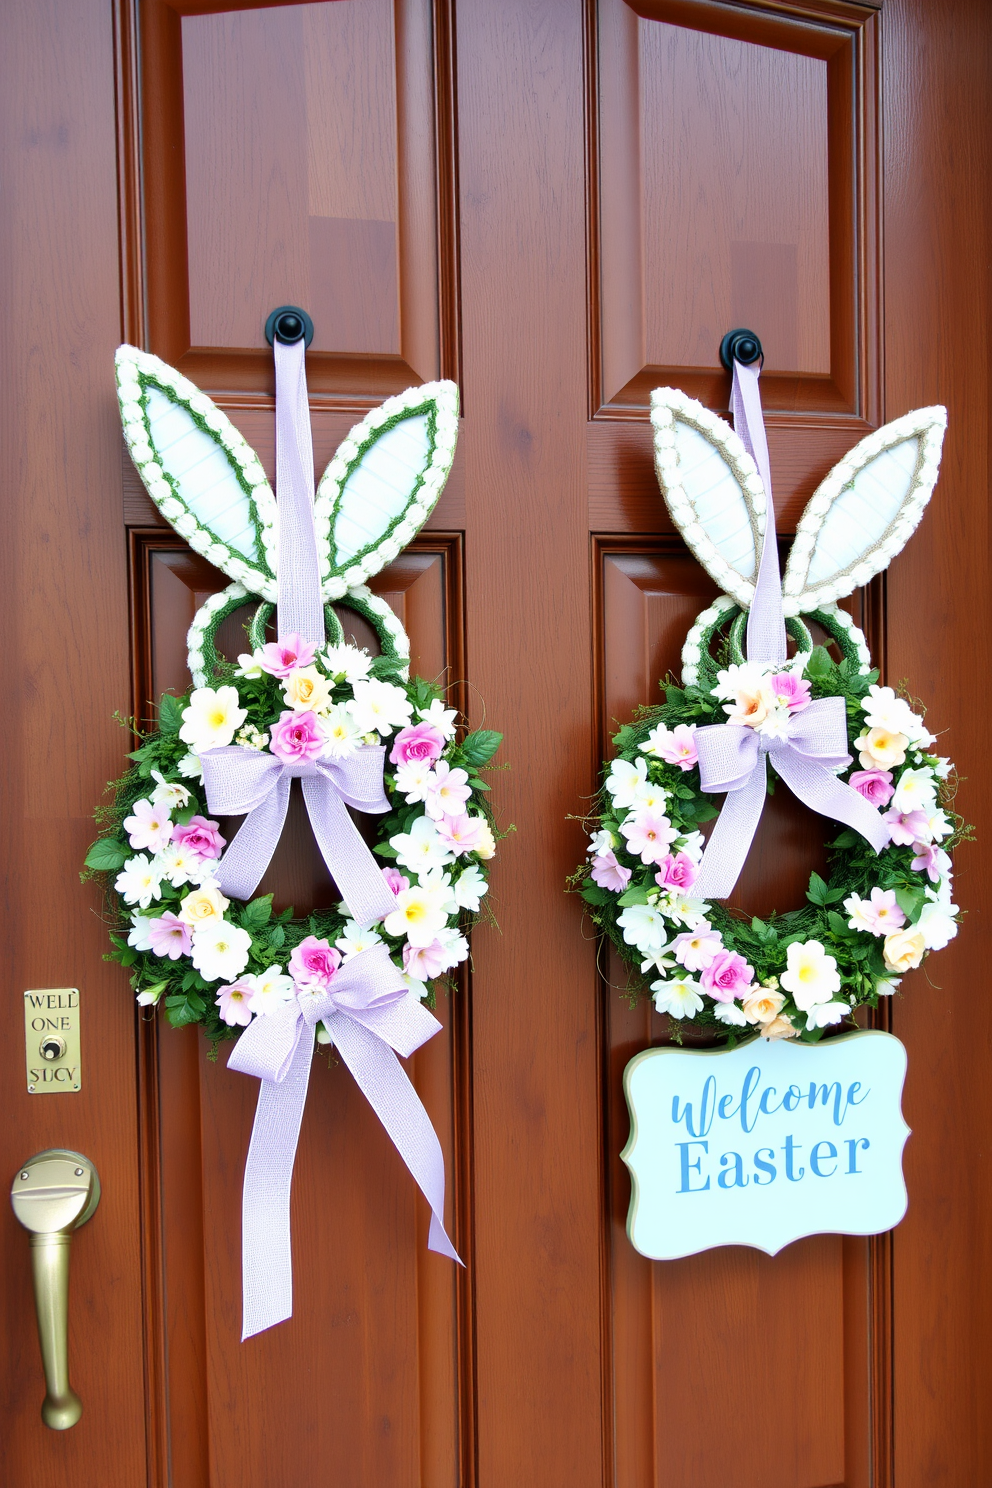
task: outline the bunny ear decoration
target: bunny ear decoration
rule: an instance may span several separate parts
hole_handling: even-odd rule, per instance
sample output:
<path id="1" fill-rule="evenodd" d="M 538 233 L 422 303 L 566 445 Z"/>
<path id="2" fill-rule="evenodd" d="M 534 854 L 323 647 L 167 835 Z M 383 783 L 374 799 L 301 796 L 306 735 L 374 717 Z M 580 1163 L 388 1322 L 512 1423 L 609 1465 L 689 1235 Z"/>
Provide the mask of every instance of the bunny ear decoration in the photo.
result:
<path id="1" fill-rule="evenodd" d="M 918 525 L 937 479 L 947 416 L 943 406 L 916 409 L 865 437 L 830 471 L 815 492 L 801 518 L 783 577 L 784 614 L 798 616 L 847 596 L 889 565 Z"/>
<path id="2" fill-rule="evenodd" d="M 124 344 L 115 355 L 116 380 L 123 428 L 131 457 L 153 502 L 173 528 L 216 567 L 251 593 L 273 602 L 276 598 L 276 502 L 256 453 L 211 399 L 181 374 L 156 357 Z"/>
<path id="3" fill-rule="evenodd" d="M 754 461 L 730 426 L 700 403 L 676 389 L 666 387 L 652 391 L 651 405 L 656 471 L 667 506 L 686 543 L 723 592 L 746 610 L 753 597 L 764 532 L 766 507 L 765 492 Z"/>
<path id="4" fill-rule="evenodd" d="M 370 411 L 340 445 L 318 485 L 314 509 L 323 595 L 329 601 L 340 597 L 385 567 L 419 531 L 436 503 L 451 468 L 458 434 L 458 388 L 452 381 L 438 381 L 407 390 Z"/>

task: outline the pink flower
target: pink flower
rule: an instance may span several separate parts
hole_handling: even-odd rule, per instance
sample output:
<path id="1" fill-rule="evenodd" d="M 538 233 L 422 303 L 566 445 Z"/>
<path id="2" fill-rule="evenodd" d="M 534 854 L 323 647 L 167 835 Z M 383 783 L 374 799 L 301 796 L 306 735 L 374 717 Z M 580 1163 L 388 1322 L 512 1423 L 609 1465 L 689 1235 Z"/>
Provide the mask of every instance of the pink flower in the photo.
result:
<path id="1" fill-rule="evenodd" d="M 686 893 L 691 889 L 698 875 L 698 868 L 686 852 L 680 852 L 673 856 L 669 853 L 660 862 L 659 871 L 655 876 L 655 881 L 663 888 L 677 888 Z"/>
<path id="2" fill-rule="evenodd" d="M 241 979 L 230 985 L 218 987 L 216 996 L 222 1020 L 230 1026 L 248 1026 L 252 1018 L 250 1003 L 254 989 L 250 984 Z"/>
<path id="3" fill-rule="evenodd" d="M 482 828 L 486 825 L 482 817 L 469 817 L 466 812 L 456 816 L 444 816 L 435 822 L 438 836 L 447 848 L 459 856 L 476 850 L 483 841 Z"/>
<path id="4" fill-rule="evenodd" d="M 730 1002 L 748 990 L 754 979 L 754 969 L 738 954 L 724 948 L 717 952 L 710 964 L 702 970 L 700 980 L 702 986 L 715 1001 Z"/>
<path id="5" fill-rule="evenodd" d="M 911 861 L 911 868 L 917 871 L 926 871 L 928 877 L 932 883 L 936 883 L 940 878 L 942 869 L 942 860 L 946 861 L 948 855 L 934 843 L 916 842 L 912 844 L 914 852 L 918 855 Z"/>
<path id="6" fill-rule="evenodd" d="M 460 815 L 471 794 L 467 771 L 460 768 L 452 768 L 445 760 L 439 760 L 428 779 L 425 806 L 426 814 L 436 821 L 442 817 Z"/>
<path id="7" fill-rule="evenodd" d="M 281 714 L 279 722 L 270 727 L 270 751 L 285 764 L 301 764 L 320 756 L 325 746 L 325 736 L 316 715 L 311 711 L 297 713 L 286 711 Z"/>
<path id="8" fill-rule="evenodd" d="M 784 672 L 771 676 L 771 691 L 778 705 L 787 707 L 790 713 L 798 711 L 807 706 L 811 700 L 809 682 L 796 676 L 790 672 Z"/>
<path id="9" fill-rule="evenodd" d="M 390 762 L 397 765 L 405 764 L 415 761 L 425 761 L 432 763 L 440 758 L 443 751 L 445 741 L 439 730 L 427 722 L 421 722 L 415 725 L 403 728 L 396 736 L 389 758 Z"/>
<path id="10" fill-rule="evenodd" d="M 628 851 L 635 856 L 639 856 L 644 863 L 660 863 L 667 853 L 668 847 L 678 834 L 662 810 L 649 808 L 635 813 L 621 824 L 620 830 L 627 840 Z"/>
<path id="11" fill-rule="evenodd" d="M 162 916 L 148 920 L 147 937 L 155 954 L 175 961 L 192 950 L 192 935 L 191 928 L 171 911 L 166 911 Z"/>
<path id="12" fill-rule="evenodd" d="M 888 805 L 894 793 L 892 771 L 877 769 L 855 771 L 850 775 L 848 783 L 876 808 L 880 809 Z"/>
<path id="13" fill-rule="evenodd" d="M 146 798 L 135 802 L 132 808 L 132 814 L 125 819 L 123 825 L 132 847 L 140 850 L 147 849 L 154 853 L 165 847 L 170 840 L 172 833 L 172 823 L 169 816 L 169 808 L 164 804 L 155 804 Z"/>
<path id="14" fill-rule="evenodd" d="M 286 678 L 293 669 L 309 667 L 314 661 L 317 648 L 298 633 L 290 633 L 284 640 L 265 644 L 259 654 L 259 663 L 263 670 L 279 678 Z"/>
<path id="15" fill-rule="evenodd" d="M 883 820 L 888 825 L 891 842 L 897 845 L 911 845 L 916 841 L 922 841 L 931 835 L 927 813 L 919 809 L 904 814 L 894 808 L 885 813 Z"/>
<path id="16" fill-rule="evenodd" d="M 612 891 L 619 892 L 626 888 L 631 876 L 631 870 L 621 865 L 612 849 L 604 853 L 595 855 L 591 863 L 591 876 L 594 883 L 601 887 Z"/>
<path id="17" fill-rule="evenodd" d="M 341 955 L 332 948 L 326 939 L 319 939 L 311 935 L 305 938 L 292 952 L 289 960 L 288 971 L 297 987 L 310 991 L 323 991 L 329 985 L 341 963 Z"/>
<path id="18" fill-rule="evenodd" d="M 387 886 L 394 895 L 401 893 L 410 887 L 410 881 L 397 868 L 387 867 L 381 870 L 382 876 Z"/>
<path id="19" fill-rule="evenodd" d="M 860 929 L 877 936 L 884 936 L 900 928 L 905 924 L 906 916 L 898 904 L 894 890 L 883 890 L 877 887 L 872 889 L 868 898 L 855 902 L 851 910 L 852 917 L 850 923 L 853 928 Z M 848 907 L 847 900 L 844 907 Z"/>
<path id="20" fill-rule="evenodd" d="M 213 859 L 219 858 L 226 841 L 218 830 L 219 823 L 194 814 L 187 823 L 175 825 L 172 834 L 172 841 L 195 853 L 202 858 Z"/>
<path id="21" fill-rule="evenodd" d="M 403 958 L 404 970 L 412 977 L 420 981 L 428 981 L 442 974 L 452 964 L 449 951 L 440 940 L 436 939 L 425 947 L 414 947 L 407 941 L 403 947 Z"/>
<path id="22" fill-rule="evenodd" d="M 699 762 L 694 736 L 695 730 L 690 725 L 678 724 L 671 732 L 668 738 L 656 748 L 657 756 L 669 763 L 677 765 L 686 772 Z"/>
<path id="23" fill-rule="evenodd" d="M 678 935 L 671 945 L 678 962 L 689 971 L 700 971 L 710 966 L 723 947 L 720 935 L 704 920 L 694 930 Z"/>

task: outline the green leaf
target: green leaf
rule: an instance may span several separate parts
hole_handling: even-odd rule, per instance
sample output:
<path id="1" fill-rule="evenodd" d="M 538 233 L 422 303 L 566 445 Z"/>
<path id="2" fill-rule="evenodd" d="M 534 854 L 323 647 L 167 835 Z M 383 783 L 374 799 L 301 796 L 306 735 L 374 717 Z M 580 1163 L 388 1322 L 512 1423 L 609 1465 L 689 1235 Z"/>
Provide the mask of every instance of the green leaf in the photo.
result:
<path id="1" fill-rule="evenodd" d="M 285 932 L 284 928 L 281 924 L 277 924 L 272 927 L 268 933 L 268 940 L 271 947 L 276 948 L 283 946 L 285 939 Z"/>
<path id="2" fill-rule="evenodd" d="M 503 737 L 502 733 L 480 729 L 467 734 L 460 746 L 460 752 L 465 762 L 476 769 L 488 762 L 498 749 Z"/>
<path id="3" fill-rule="evenodd" d="M 854 846 L 859 840 L 859 834 L 850 829 L 846 829 L 835 839 L 829 844 L 831 847 L 839 849 L 846 849 Z"/>
<path id="4" fill-rule="evenodd" d="M 164 693 L 161 698 L 159 704 L 159 723 L 160 731 L 165 734 L 177 734 L 182 724 L 184 706 L 181 701 L 169 693 Z"/>
<path id="5" fill-rule="evenodd" d="M 805 667 L 805 673 L 808 678 L 823 681 L 831 677 L 835 670 L 834 664 L 826 648 L 818 645 L 813 648 Z"/>
<path id="6" fill-rule="evenodd" d="M 388 843 L 382 843 L 376 845 L 373 850 L 378 855 L 387 858 L 395 859 L 398 855 L 398 850 L 393 847 Z"/>
<path id="7" fill-rule="evenodd" d="M 897 903 L 911 923 L 915 923 L 919 916 L 926 901 L 923 890 L 912 888 L 897 888 L 895 892 Z"/>
<path id="8" fill-rule="evenodd" d="M 624 907 L 648 903 L 648 890 L 644 887 L 637 885 L 632 885 L 622 894 L 617 902 Z"/>
<path id="9" fill-rule="evenodd" d="M 664 688 L 667 704 L 680 704 L 684 702 L 685 698 L 685 693 L 683 689 L 673 685 L 669 685 Z"/>
<path id="10" fill-rule="evenodd" d="M 272 893 L 256 899 L 245 905 L 241 912 L 241 925 L 250 931 L 262 928 L 270 921 L 272 913 Z"/>
<path id="11" fill-rule="evenodd" d="M 97 840 L 90 848 L 84 861 L 86 866 L 97 871 L 111 872 L 121 868 L 129 857 L 129 853 L 116 838 L 106 837 Z"/>
<path id="12" fill-rule="evenodd" d="M 700 795 L 680 807 L 680 814 L 688 821 L 700 823 L 713 819 L 719 815 L 719 810 L 713 803 L 704 796 Z"/>
<path id="13" fill-rule="evenodd" d="M 828 891 L 827 884 L 817 873 L 813 872 L 810 877 L 807 899 L 814 904 L 821 906 L 826 905 Z"/>
<path id="14" fill-rule="evenodd" d="M 842 939 L 847 940 L 853 939 L 858 932 L 852 930 L 845 919 L 835 911 L 830 910 L 827 917 L 831 931 Z"/>
<path id="15" fill-rule="evenodd" d="M 468 782 L 472 790 L 486 793 L 490 791 L 491 787 L 479 777 L 475 775 L 470 775 Z"/>
<path id="16" fill-rule="evenodd" d="M 601 906 L 610 902 L 612 896 L 607 890 L 591 882 L 586 882 L 580 891 L 581 897 L 589 903 L 595 906 Z"/>

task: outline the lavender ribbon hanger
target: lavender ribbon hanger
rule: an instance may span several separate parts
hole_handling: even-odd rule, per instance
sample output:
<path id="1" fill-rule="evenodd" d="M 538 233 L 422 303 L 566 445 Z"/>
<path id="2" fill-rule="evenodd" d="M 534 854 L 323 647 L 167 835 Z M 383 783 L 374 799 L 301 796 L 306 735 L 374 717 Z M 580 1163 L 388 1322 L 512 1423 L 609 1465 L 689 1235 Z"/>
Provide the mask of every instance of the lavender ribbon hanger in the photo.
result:
<path id="1" fill-rule="evenodd" d="M 318 990 L 297 989 L 295 997 L 276 1011 L 256 1017 L 240 1036 L 227 1068 L 258 1077 L 261 1083 L 244 1178 L 242 1213 L 243 1340 L 292 1316 L 290 1189 L 318 1021 L 323 1026 L 432 1207 L 428 1247 L 461 1263 L 442 1225 L 445 1187 L 443 1155 L 431 1122 L 396 1056 L 409 1056 L 442 1027 L 408 989 L 382 943 L 353 956 Z M 390 809 L 383 790 L 384 746 L 365 746 L 348 758 L 286 765 L 272 755 L 236 745 L 201 754 L 209 810 L 224 815 L 248 814 L 219 864 L 219 886 L 234 898 L 249 899 L 269 863 L 283 830 L 292 778 L 300 778 L 307 811 L 324 858 L 355 920 L 368 925 L 391 912 L 396 901 L 346 807 L 381 813 Z M 313 453 L 304 363 L 304 339 L 288 345 L 274 338 L 276 378 L 277 497 L 279 513 L 278 629 L 281 640 L 295 632 L 320 647 L 326 638 L 313 513 Z"/>
<path id="2" fill-rule="evenodd" d="M 701 785 L 706 792 L 728 792 L 702 859 L 693 894 L 701 899 L 723 899 L 732 892 L 748 854 L 766 799 L 767 759 L 798 799 L 818 813 L 856 829 L 879 853 L 889 842 L 888 830 L 875 808 L 853 788 L 837 779 L 834 770 L 849 765 L 845 703 L 838 697 L 815 700 L 790 718 L 784 737 L 767 737 L 749 726 L 725 724 L 705 726 L 695 730 Z M 759 364 L 746 366 L 734 360 L 731 406 L 736 431 L 756 463 L 766 495 L 765 529 L 754 594 L 747 623 L 746 654 L 748 661 L 786 664 L 787 647 L 767 445 L 758 388 Z"/>

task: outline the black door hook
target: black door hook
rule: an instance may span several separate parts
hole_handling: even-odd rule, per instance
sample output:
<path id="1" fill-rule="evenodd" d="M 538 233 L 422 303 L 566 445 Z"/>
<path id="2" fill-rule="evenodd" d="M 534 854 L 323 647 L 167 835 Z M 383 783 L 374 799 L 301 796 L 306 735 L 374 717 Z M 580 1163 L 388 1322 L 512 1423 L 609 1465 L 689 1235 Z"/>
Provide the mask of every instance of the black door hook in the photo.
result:
<path id="1" fill-rule="evenodd" d="M 285 344 L 293 344 L 303 336 L 308 347 L 311 343 L 315 332 L 311 317 L 302 308 L 291 305 L 285 305 L 276 308 L 269 315 L 265 324 L 265 338 L 271 346 L 275 337 Z"/>
<path id="2" fill-rule="evenodd" d="M 744 365 L 749 365 L 759 360 L 763 360 L 763 350 L 759 339 L 755 333 L 747 329 L 739 328 L 729 332 L 723 337 L 720 347 L 720 360 L 725 369 L 732 372 L 735 359 Z"/>

